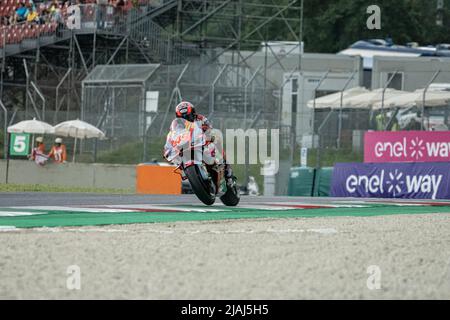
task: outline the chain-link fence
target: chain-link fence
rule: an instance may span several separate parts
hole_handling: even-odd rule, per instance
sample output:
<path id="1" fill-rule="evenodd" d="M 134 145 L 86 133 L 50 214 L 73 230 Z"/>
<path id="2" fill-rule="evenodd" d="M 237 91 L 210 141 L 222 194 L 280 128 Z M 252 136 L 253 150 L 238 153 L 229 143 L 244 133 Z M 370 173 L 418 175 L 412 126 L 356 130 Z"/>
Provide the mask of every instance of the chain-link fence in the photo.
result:
<path id="1" fill-rule="evenodd" d="M 191 63 L 183 65 L 134 65 L 97 66 L 83 82 L 82 96 L 83 104 L 81 112 L 82 118 L 104 130 L 108 138 L 108 142 L 97 142 L 97 152 L 120 149 L 122 145 L 133 141 L 138 142 L 148 138 L 148 143 L 163 140 L 174 116 L 174 109 L 177 103 L 183 100 L 191 101 L 196 107 L 197 112 L 206 115 L 211 121 L 214 127 L 224 132 L 228 129 L 240 129 L 259 128 L 270 129 L 279 127 L 279 100 L 273 95 L 277 88 L 272 84 L 264 83 L 261 75 L 241 66 L 223 65 L 205 66 L 200 64 Z M 151 153 L 147 155 L 143 154 L 142 162 L 148 160 L 156 154 Z"/>
<path id="2" fill-rule="evenodd" d="M 370 130 L 377 131 L 424 130 L 431 131 L 447 131 L 450 127 L 449 115 L 450 111 L 450 92 L 441 91 L 437 95 L 441 97 L 441 101 L 433 100 L 437 96 L 430 92 L 430 97 L 426 98 L 425 105 L 419 101 L 410 100 L 407 104 L 402 106 L 400 102 L 392 103 L 393 99 L 386 100 L 392 102 L 386 108 L 380 109 L 381 100 L 373 107 L 368 100 L 365 108 L 349 108 L 344 101 L 343 108 L 322 108 L 315 111 L 314 116 L 314 132 L 315 136 L 314 143 L 307 143 L 308 147 L 313 148 L 308 164 L 313 167 L 333 166 L 337 162 L 362 162 L 364 157 L 364 133 Z M 411 93 L 397 93 L 396 100 L 403 95 L 415 96 Z"/>

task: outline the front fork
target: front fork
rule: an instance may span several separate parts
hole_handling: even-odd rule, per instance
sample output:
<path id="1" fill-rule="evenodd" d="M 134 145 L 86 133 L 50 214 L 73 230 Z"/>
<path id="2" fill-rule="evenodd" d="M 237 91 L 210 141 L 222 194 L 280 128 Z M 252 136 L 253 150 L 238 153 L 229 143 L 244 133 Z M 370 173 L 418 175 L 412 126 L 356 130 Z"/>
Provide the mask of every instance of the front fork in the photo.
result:
<path id="1" fill-rule="evenodd" d="M 216 154 L 211 152 L 211 145 L 208 145 L 207 148 L 201 148 L 191 149 L 181 155 L 182 161 L 175 171 L 180 174 L 183 180 L 188 179 L 184 172 L 184 169 L 193 165 L 197 165 L 200 169 L 200 173 L 203 179 L 206 180 L 212 179 L 218 194 L 222 194 L 226 192 L 227 188 L 225 177 L 225 169 L 224 164 L 220 163 L 220 159 L 216 162 Z"/>

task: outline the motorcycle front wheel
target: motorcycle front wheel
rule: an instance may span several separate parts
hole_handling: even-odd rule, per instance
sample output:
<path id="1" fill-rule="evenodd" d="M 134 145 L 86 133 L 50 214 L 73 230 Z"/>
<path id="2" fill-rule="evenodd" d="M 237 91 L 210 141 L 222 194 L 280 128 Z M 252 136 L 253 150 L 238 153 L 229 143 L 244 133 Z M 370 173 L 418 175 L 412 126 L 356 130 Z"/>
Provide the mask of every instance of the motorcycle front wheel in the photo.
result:
<path id="1" fill-rule="evenodd" d="M 196 195 L 204 204 L 209 205 L 214 204 L 216 196 L 214 186 L 211 180 L 203 180 L 200 170 L 201 170 L 197 165 L 193 165 L 184 169 L 185 173 L 190 183 L 193 190 Z"/>
<path id="2" fill-rule="evenodd" d="M 234 183 L 230 188 L 230 185 L 227 189 L 226 193 L 220 197 L 220 200 L 227 206 L 236 206 L 239 204 L 240 198 L 239 190 L 238 189 L 235 182 Z"/>

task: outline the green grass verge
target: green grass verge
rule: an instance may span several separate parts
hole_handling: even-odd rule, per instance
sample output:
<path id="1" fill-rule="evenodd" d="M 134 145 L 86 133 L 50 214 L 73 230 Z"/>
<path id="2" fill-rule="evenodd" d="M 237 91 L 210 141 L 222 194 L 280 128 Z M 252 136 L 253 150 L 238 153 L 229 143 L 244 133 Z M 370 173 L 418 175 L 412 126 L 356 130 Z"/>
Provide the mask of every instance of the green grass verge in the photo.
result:
<path id="1" fill-rule="evenodd" d="M 396 207 L 398 206 L 376 206 L 364 208 L 331 208 L 302 210 L 261 210 L 241 208 L 239 206 L 231 208 L 223 208 L 228 211 L 203 213 L 193 212 L 136 212 L 108 213 L 78 212 L 75 210 L 70 212 L 26 209 L 27 212 L 31 211 L 44 213 L 30 216 L 0 217 L 0 226 L 14 226 L 18 228 L 47 227 L 87 226 L 102 225 L 128 224 L 141 223 L 170 223 L 182 221 L 213 221 L 237 219 L 259 219 L 264 218 L 279 219 L 294 218 L 343 217 L 367 217 L 389 215 L 397 215 L 404 214 L 408 215 L 417 214 L 446 214 L 450 213 L 450 207 L 414 206 Z M 2 208 L 9 212 L 16 209 Z"/>
<path id="2" fill-rule="evenodd" d="M 97 193 L 120 194 L 135 194 L 134 190 L 128 189 L 97 188 L 75 187 L 55 186 L 51 185 L 31 184 L 0 184 L 0 192 L 67 192 L 90 193 Z"/>

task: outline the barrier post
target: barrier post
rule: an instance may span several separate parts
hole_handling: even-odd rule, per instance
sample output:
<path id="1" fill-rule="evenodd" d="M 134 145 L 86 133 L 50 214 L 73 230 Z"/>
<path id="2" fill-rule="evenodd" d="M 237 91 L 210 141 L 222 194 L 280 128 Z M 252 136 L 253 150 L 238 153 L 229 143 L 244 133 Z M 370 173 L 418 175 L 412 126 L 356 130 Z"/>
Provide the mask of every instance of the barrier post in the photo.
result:
<path id="1" fill-rule="evenodd" d="M 4 157 L 6 160 L 7 156 L 7 152 L 8 148 L 7 146 L 8 142 L 8 136 L 7 132 L 8 122 L 7 120 L 8 114 L 7 110 L 3 103 L 1 99 L 0 100 L 0 106 L 2 109 L 4 113 Z"/>
<path id="2" fill-rule="evenodd" d="M 440 74 L 441 70 L 437 70 L 432 77 L 425 88 L 424 88 L 422 100 L 421 117 L 421 130 L 424 130 L 424 120 L 425 110 L 426 94 L 430 86 L 434 81 L 439 74 Z M 428 122 L 429 124 L 429 119 Z"/>
<path id="3" fill-rule="evenodd" d="M 357 71 L 354 71 L 351 75 L 347 80 L 344 86 L 341 91 L 340 102 L 339 116 L 338 121 L 339 119 L 338 126 L 338 133 L 337 144 L 337 148 L 340 149 L 341 139 L 342 123 L 342 119 L 343 99 L 343 93 L 347 88 L 350 83 L 353 79 Z"/>
<path id="4" fill-rule="evenodd" d="M 385 94 L 385 92 L 392 81 L 398 72 L 398 70 L 396 70 L 391 76 L 388 80 L 383 87 L 382 93 L 381 108 L 381 112 L 383 116 L 383 122 L 385 118 L 384 106 Z M 384 126 L 384 123 L 383 124 Z"/>

